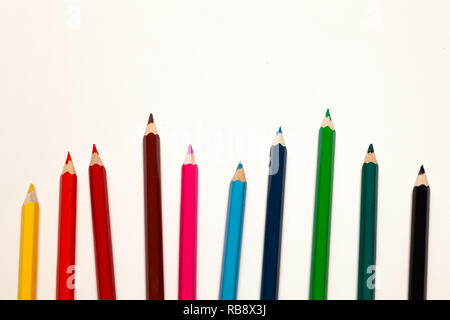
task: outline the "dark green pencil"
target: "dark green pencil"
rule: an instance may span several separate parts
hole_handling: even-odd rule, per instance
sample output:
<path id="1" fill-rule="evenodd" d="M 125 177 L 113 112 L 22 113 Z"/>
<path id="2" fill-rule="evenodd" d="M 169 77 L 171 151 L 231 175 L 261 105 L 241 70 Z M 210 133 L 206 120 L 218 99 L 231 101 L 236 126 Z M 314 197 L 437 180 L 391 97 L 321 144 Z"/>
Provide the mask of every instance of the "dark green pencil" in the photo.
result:
<path id="1" fill-rule="evenodd" d="M 375 297 L 375 277 L 376 253 L 377 210 L 378 186 L 378 171 L 379 169 L 372 144 L 369 147 L 362 169 L 361 200 L 360 225 L 359 259 L 358 276 L 358 289 L 357 296 L 358 300 L 373 300 Z"/>

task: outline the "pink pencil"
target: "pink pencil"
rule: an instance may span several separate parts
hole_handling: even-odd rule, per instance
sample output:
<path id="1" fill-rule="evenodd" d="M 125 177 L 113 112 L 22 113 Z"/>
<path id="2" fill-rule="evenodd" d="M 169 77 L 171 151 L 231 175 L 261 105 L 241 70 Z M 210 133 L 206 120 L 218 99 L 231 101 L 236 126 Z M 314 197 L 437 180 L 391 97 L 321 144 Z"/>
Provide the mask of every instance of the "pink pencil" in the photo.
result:
<path id="1" fill-rule="evenodd" d="M 197 209 L 198 187 L 198 168 L 194 156 L 193 150 L 190 144 L 188 150 L 182 169 L 181 194 L 180 217 L 180 236 L 179 259 L 179 285 L 178 296 L 179 300 L 196 300 L 196 271 L 197 249 Z"/>

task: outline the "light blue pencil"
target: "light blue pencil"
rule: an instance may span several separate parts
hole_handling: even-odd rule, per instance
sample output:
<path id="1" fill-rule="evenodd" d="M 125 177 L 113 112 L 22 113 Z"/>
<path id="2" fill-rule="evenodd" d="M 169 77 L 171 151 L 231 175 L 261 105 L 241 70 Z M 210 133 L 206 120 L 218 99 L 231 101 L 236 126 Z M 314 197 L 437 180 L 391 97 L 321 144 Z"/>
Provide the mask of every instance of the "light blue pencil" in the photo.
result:
<path id="1" fill-rule="evenodd" d="M 226 228 L 224 249 L 223 258 L 222 273 L 219 300 L 236 300 L 238 284 L 240 260 L 241 245 L 243 225 L 246 193 L 246 185 L 247 185 L 243 167 L 240 162 L 230 184 L 229 190 L 228 209 Z"/>

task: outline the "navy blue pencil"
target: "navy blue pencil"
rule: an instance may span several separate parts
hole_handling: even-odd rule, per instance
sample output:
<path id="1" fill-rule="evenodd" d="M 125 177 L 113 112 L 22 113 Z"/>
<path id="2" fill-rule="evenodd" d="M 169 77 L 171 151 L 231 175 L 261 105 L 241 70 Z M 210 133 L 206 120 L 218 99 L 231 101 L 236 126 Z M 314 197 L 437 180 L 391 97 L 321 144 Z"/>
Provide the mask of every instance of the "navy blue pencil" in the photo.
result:
<path id="1" fill-rule="evenodd" d="M 284 197 L 285 175 L 287 151 L 283 137 L 282 132 L 280 127 L 272 145 L 270 153 L 270 159 L 268 185 L 264 246 L 261 291 L 261 300 L 274 300 L 278 299 L 278 290 L 280 262 L 282 231 Z"/>

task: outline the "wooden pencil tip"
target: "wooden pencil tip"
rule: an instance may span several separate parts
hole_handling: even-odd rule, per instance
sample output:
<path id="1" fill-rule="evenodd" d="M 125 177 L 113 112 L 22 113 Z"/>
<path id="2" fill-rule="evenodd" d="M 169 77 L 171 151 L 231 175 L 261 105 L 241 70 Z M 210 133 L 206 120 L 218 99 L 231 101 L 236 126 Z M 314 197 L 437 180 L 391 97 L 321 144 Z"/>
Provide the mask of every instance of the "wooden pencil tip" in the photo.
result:
<path id="1" fill-rule="evenodd" d="M 281 126 L 280 126 L 277 132 L 277 134 L 282 134 L 282 130 Z"/>
<path id="2" fill-rule="evenodd" d="M 37 203 L 37 199 L 35 189 L 33 184 L 30 184 L 29 189 L 26 196 L 23 204 L 25 205 L 26 204 L 29 202 L 33 202 Z"/>
<path id="3" fill-rule="evenodd" d="M 65 164 L 68 164 L 69 161 L 72 161 L 71 156 L 69 151 L 67 154 L 67 156 Z"/>
<path id="4" fill-rule="evenodd" d="M 27 193 L 29 194 L 35 190 L 35 188 L 33 184 L 30 184 L 29 188 Z"/>
<path id="5" fill-rule="evenodd" d="M 421 175 L 425 174 L 425 170 L 423 165 L 422 165 L 419 172 L 419 175 Z"/>
<path id="6" fill-rule="evenodd" d="M 368 153 L 374 153 L 374 149 L 373 144 L 370 144 L 369 148 L 368 149 Z"/>
<path id="7" fill-rule="evenodd" d="M 148 120 L 148 124 L 149 124 L 154 122 L 153 114 L 151 113 Z"/>
<path id="8" fill-rule="evenodd" d="M 193 152 L 194 154 L 193 149 L 191 144 L 189 144 L 187 154 L 190 155 L 188 154 L 193 154 Z"/>
<path id="9" fill-rule="evenodd" d="M 329 109 L 327 109 L 326 113 L 326 117 L 330 119 L 331 120 L 332 120 L 331 117 Z"/>
<path id="10" fill-rule="evenodd" d="M 93 153 L 98 153 L 97 149 L 95 144 L 93 144 L 92 154 Z"/>
<path id="11" fill-rule="evenodd" d="M 242 182 L 246 182 L 246 179 L 244 170 L 243 166 L 241 162 L 239 162 L 238 166 L 234 175 L 232 179 L 232 181 L 236 181 L 238 180 Z"/>

